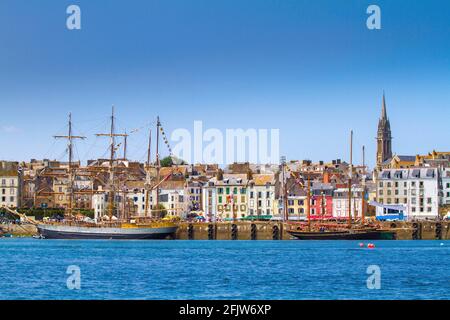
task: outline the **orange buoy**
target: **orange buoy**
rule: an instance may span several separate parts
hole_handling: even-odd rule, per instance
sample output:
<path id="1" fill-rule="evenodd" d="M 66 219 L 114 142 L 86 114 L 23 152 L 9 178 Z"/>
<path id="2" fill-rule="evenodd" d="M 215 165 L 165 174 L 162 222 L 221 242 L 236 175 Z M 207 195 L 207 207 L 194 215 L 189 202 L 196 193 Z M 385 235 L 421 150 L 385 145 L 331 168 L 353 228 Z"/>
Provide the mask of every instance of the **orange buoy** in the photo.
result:
<path id="1" fill-rule="evenodd" d="M 367 246 L 367 248 L 372 248 L 370 249 L 375 248 L 375 245 L 373 243 L 369 243 Z"/>

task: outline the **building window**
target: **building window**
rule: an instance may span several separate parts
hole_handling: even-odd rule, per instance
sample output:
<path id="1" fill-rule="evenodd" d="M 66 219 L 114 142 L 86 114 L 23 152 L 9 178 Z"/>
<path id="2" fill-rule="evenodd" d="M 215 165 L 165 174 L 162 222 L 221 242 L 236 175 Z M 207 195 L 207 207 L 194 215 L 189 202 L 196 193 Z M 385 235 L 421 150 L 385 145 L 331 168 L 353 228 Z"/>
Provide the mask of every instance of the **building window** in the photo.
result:
<path id="1" fill-rule="evenodd" d="M 219 196 L 218 199 L 218 203 L 221 204 L 222 202 L 222 196 Z"/>

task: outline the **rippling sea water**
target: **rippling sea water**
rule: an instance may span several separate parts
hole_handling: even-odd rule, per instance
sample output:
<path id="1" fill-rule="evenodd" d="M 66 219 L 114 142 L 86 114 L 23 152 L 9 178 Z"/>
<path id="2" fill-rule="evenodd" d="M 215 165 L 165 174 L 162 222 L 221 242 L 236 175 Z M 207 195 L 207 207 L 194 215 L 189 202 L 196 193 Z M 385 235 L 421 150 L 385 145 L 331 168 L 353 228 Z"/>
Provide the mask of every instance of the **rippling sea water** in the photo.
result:
<path id="1" fill-rule="evenodd" d="M 97 241 L 17 239 L 0 239 L 0 299 L 450 299 L 450 241 L 375 241 L 376 249 L 361 248 L 358 241 Z M 69 276 L 66 272 L 69 265 L 79 266 L 81 273 L 81 290 L 68 290 L 66 283 Z M 366 281 L 369 276 L 366 272 L 369 265 L 378 265 L 381 271 L 381 289 L 368 289 Z"/>

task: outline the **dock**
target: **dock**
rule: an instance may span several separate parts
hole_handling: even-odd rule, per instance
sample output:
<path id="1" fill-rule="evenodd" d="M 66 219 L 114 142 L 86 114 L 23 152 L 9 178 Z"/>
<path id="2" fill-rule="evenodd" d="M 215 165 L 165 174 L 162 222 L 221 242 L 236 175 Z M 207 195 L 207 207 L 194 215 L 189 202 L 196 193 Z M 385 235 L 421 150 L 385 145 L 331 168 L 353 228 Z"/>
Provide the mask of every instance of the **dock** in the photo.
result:
<path id="1" fill-rule="evenodd" d="M 201 222 L 195 223 L 185 222 L 181 222 L 174 238 L 180 240 L 291 240 L 292 238 L 287 231 L 292 225 L 286 224 L 282 222 L 272 221 L 241 221 L 237 222 L 223 222 L 213 223 Z M 380 222 L 381 227 L 386 230 L 395 231 L 397 240 L 450 240 L 450 221 L 420 221 L 414 222 L 395 221 L 391 222 Z M 21 237 L 36 235 L 37 231 L 36 227 L 31 224 L 6 224 L 1 226 L 2 232 L 16 236 Z"/>

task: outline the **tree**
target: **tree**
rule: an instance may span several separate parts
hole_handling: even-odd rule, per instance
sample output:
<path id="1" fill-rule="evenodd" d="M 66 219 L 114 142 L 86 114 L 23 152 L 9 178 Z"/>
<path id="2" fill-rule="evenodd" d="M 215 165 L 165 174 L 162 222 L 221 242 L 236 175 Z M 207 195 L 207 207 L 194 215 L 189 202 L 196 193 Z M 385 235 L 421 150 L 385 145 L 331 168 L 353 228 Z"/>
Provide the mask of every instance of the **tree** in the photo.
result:
<path id="1" fill-rule="evenodd" d="M 176 165 L 183 165 L 187 164 L 184 160 L 174 157 L 168 156 L 164 158 L 160 161 L 161 166 L 164 167 L 170 167 L 175 164 Z"/>
<path id="2" fill-rule="evenodd" d="M 160 218 L 164 218 L 167 214 L 167 211 L 163 204 L 158 204 L 157 208 L 155 209 L 156 213 L 156 216 Z"/>
<path id="3" fill-rule="evenodd" d="M 168 156 L 164 158 L 160 161 L 160 165 L 163 167 L 171 167 L 173 165 L 173 161 L 171 157 L 169 156 Z"/>

